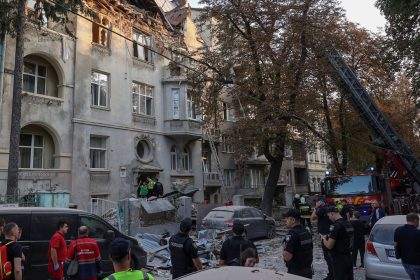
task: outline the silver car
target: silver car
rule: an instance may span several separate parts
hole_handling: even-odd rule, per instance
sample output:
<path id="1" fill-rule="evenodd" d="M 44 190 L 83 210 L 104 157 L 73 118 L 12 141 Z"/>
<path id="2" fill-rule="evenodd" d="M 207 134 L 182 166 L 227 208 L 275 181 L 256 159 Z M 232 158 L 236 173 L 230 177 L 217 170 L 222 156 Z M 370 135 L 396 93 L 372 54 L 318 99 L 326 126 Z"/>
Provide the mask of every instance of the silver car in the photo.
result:
<path id="1" fill-rule="evenodd" d="M 366 279 L 390 279 L 394 280 L 403 279 L 410 279 L 403 267 L 400 259 L 395 259 L 395 252 L 393 244 L 394 240 L 394 232 L 396 228 L 405 224 L 406 224 L 406 215 L 395 215 L 393 216 L 387 216 L 381 219 L 376 223 L 371 231 L 369 238 L 366 244 L 364 263 L 366 271 Z"/>

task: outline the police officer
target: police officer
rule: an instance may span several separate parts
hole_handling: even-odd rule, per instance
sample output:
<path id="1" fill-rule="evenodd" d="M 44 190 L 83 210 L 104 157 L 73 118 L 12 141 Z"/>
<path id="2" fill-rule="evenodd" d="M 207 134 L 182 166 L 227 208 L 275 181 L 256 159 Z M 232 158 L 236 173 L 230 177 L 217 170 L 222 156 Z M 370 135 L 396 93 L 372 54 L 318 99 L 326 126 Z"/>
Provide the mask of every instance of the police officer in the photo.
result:
<path id="1" fill-rule="evenodd" d="M 354 230 L 350 222 L 346 220 L 340 215 L 340 211 L 337 207 L 331 206 L 326 211 L 329 218 L 333 223 L 333 224 L 328 235 L 321 235 L 321 241 L 330 252 L 332 261 L 334 279 L 345 280 L 353 280 L 353 265 L 351 255 L 353 243 Z"/>
<path id="2" fill-rule="evenodd" d="M 288 269 L 288 273 L 312 279 L 312 273 L 313 249 L 312 236 L 308 230 L 301 224 L 299 211 L 295 209 L 290 209 L 284 216 L 287 227 L 290 229 L 287 234 L 284 241 L 283 259 L 284 259 Z"/>
<path id="3" fill-rule="evenodd" d="M 245 250 L 249 248 L 253 248 L 257 253 L 257 250 L 253 242 L 249 240 L 244 237 L 245 227 L 243 223 L 239 220 L 235 220 L 232 227 L 232 231 L 234 235 L 226 240 L 223 244 L 220 252 L 220 256 L 219 265 L 221 266 L 225 265 L 232 266 L 238 266 L 241 264 L 240 259 L 241 253 L 245 251 Z M 258 264 L 258 255 L 256 252 L 256 259 Z"/>
<path id="4" fill-rule="evenodd" d="M 189 233 L 192 228 L 192 221 L 189 217 L 185 219 L 180 222 L 180 231 L 169 239 L 169 248 L 171 257 L 172 265 L 172 278 L 175 279 L 182 276 L 190 273 L 194 271 L 202 269 L 202 264 L 197 254 L 197 247 L 193 240 L 189 237 Z"/>
<path id="5" fill-rule="evenodd" d="M 312 221 L 317 221 L 317 225 L 318 233 L 321 235 L 326 235 L 329 233 L 330 227 L 332 223 L 327 214 L 326 211 L 328 207 L 323 200 L 319 200 L 316 204 L 316 206 L 312 213 L 311 218 Z M 329 251 L 322 243 L 322 251 L 328 267 L 328 273 L 324 280 L 332 280 L 333 278 L 333 272 L 331 256 L 330 257 Z"/>

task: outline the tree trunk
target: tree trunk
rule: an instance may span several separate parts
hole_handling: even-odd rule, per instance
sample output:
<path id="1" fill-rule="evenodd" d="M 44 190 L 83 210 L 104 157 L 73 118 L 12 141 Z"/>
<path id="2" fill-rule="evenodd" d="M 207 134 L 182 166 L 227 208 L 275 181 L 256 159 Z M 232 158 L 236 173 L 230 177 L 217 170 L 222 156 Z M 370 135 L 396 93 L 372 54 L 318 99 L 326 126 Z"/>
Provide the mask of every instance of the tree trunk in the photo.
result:
<path id="1" fill-rule="evenodd" d="M 15 63 L 13 87 L 13 95 L 12 110 L 11 125 L 8 169 L 7 190 L 7 194 L 11 200 L 14 200 L 12 196 L 16 196 L 18 192 L 18 179 L 19 157 L 19 147 L 21 115 L 22 78 L 23 62 L 24 40 L 23 36 L 24 32 L 25 16 L 24 12 L 25 10 L 25 0 L 19 0 L 18 7 L 18 16 L 16 28 L 16 44 Z"/>
<path id="2" fill-rule="evenodd" d="M 261 208 L 262 212 L 269 216 L 273 215 L 272 214 L 272 211 L 273 201 L 277 184 L 279 177 L 282 165 L 282 160 L 279 161 L 277 160 L 270 163 L 270 169 L 268 178 L 265 187 L 263 197 L 261 204 Z"/>

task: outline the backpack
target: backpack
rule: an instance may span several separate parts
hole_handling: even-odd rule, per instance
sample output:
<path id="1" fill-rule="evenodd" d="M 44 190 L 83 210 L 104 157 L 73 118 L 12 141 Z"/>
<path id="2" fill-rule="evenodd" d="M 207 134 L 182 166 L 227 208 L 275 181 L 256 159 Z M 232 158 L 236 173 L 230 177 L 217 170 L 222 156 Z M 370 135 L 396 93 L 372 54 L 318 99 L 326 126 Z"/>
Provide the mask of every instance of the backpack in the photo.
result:
<path id="1" fill-rule="evenodd" d="M 1 264 L 0 271 L 0 280 L 6 279 L 10 279 L 10 278 L 12 274 L 12 264 L 9 260 L 8 262 L 7 251 L 7 246 L 15 242 L 16 241 L 11 241 L 5 244 L 0 244 L 0 260 Z"/>

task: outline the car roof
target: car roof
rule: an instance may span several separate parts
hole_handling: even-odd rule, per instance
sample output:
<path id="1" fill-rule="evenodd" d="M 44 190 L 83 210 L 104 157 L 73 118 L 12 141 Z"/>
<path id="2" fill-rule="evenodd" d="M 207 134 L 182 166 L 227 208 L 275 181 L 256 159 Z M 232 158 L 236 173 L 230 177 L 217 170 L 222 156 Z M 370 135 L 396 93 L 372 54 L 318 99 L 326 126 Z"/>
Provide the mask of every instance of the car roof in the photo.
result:
<path id="1" fill-rule="evenodd" d="M 3 207 L 5 208 L 0 207 L 0 213 L 6 214 L 7 213 L 22 213 L 43 212 L 53 212 L 58 213 L 56 212 L 65 213 L 85 213 L 87 212 L 77 209 L 63 208 L 43 207 Z"/>
<path id="2" fill-rule="evenodd" d="M 406 224 L 406 215 L 392 215 L 390 216 L 386 216 L 382 218 L 375 223 L 375 225 L 378 224 Z"/>
<path id="3" fill-rule="evenodd" d="M 232 212 L 248 208 L 252 208 L 254 207 L 246 206 L 238 206 L 234 205 L 236 206 L 223 206 L 212 209 L 211 211 L 230 211 Z"/>
<path id="4" fill-rule="evenodd" d="M 295 275 L 289 274 L 285 272 L 266 269 L 255 267 L 229 266 L 221 266 L 223 267 L 214 268 L 203 270 L 178 278 L 179 279 L 192 280 L 211 280 L 215 279 L 224 280 L 236 279 L 249 280 L 253 280 L 257 279 L 264 280 L 299 280 L 308 279 Z"/>

